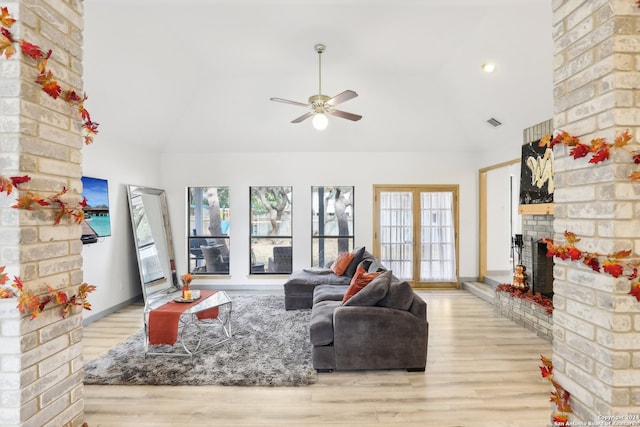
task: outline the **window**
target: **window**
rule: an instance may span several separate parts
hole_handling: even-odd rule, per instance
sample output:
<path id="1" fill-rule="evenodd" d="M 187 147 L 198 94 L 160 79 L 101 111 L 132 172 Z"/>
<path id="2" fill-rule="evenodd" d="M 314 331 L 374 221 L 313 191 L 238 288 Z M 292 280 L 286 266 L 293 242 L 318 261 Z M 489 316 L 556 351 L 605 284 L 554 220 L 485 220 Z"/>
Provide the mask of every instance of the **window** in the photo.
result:
<path id="1" fill-rule="evenodd" d="M 250 270 L 252 274 L 290 274 L 292 270 L 292 228 L 291 224 L 292 212 L 292 187 L 250 187 L 251 243 Z"/>
<path id="2" fill-rule="evenodd" d="M 354 243 L 353 222 L 353 213 L 354 187 L 317 187 L 313 186 L 312 194 L 312 266 L 325 266 L 336 259 L 341 252 L 349 252 L 353 250 Z"/>
<path id="3" fill-rule="evenodd" d="M 188 246 L 189 272 L 196 274 L 229 274 L 229 251 L 230 243 L 229 232 L 230 220 L 229 191 L 228 187 L 189 187 L 188 192 Z"/>

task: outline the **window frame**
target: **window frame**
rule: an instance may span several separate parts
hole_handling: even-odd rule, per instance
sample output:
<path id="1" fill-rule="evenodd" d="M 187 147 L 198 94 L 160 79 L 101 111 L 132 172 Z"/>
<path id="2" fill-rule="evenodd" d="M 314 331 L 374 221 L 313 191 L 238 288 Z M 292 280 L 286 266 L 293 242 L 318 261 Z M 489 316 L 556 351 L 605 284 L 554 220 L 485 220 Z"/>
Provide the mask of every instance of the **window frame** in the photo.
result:
<path id="1" fill-rule="evenodd" d="M 195 186 L 187 188 L 187 195 L 186 199 L 187 209 L 187 240 L 186 251 L 188 272 L 196 276 L 220 275 L 229 277 L 231 264 L 230 255 L 231 238 L 230 233 L 230 186 Z M 204 228 L 211 229 L 211 212 L 209 216 L 208 227 L 203 212 L 200 217 L 201 224 L 197 224 L 198 219 L 197 210 L 198 205 L 192 198 L 197 198 L 200 193 L 200 208 L 204 207 L 204 195 L 211 189 L 216 189 L 216 200 L 218 204 L 220 223 L 220 234 L 205 234 Z M 211 260 L 214 255 L 219 262 L 210 270 L 206 262 L 207 256 Z M 201 246 L 211 246 L 213 252 L 209 252 L 206 257 Z M 223 202 L 219 203 L 222 198 Z"/>
<path id="2" fill-rule="evenodd" d="M 311 265 L 314 267 L 321 267 L 326 266 L 338 257 L 339 253 L 343 251 L 352 251 L 355 246 L 355 186 L 311 186 Z M 325 206 L 326 197 L 321 199 L 320 192 L 321 188 L 323 195 L 327 189 L 339 189 L 343 194 L 345 189 L 350 189 L 350 199 L 344 210 L 349 214 L 349 219 L 346 226 L 351 228 L 349 235 L 331 234 L 319 234 L 323 231 L 326 221 L 320 222 L 320 215 L 328 211 L 329 206 Z M 325 243 L 332 240 L 337 240 L 336 247 L 337 245 L 336 253 L 331 255 L 327 256 Z M 341 247 L 340 242 L 343 239 L 348 240 L 346 247 Z M 316 246 L 316 241 L 318 244 L 318 255 L 315 254 Z M 316 235 L 316 219 L 318 226 Z M 318 212 L 315 211 L 317 203 Z M 335 216 L 335 203 L 334 205 L 334 218 Z M 318 200 L 315 199 L 318 193 Z M 323 247 L 322 251 L 319 247 Z"/>
<path id="3" fill-rule="evenodd" d="M 293 186 L 288 185 L 275 186 L 249 186 L 249 270 L 251 275 L 274 275 L 291 274 L 293 269 Z M 288 234 L 258 234 L 257 232 L 261 227 L 255 223 L 254 210 L 254 192 L 257 193 L 262 189 L 266 190 L 271 189 L 285 196 L 287 200 L 284 207 L 269 205 L 271 209 L 275 209 L 276 218 L 267 218 L 268 222 L 281 221 L 277 225 L 279 232 L 281 223 L 288 224 Z M 257 243 L 260 241 L 272 240 L 279 241 L 280 244 L 274 244 L 271 248 L 271 254 L 265 256 L 264 254 L 256 255 L 255 250 Z M 274 213 L 261 201 L 260 201 L 266 212 L 262 215 L 271 215 Z M 279 208 L 281 208 L 280 215 L 286 215 L 287 220 L 282 222 L 282 216 L 277 217 Z M 279 250 L 277 255 L 275 249 L 279 247 L 284 248 Z M 283 241 L 289 245 L 282 245 Z"/>

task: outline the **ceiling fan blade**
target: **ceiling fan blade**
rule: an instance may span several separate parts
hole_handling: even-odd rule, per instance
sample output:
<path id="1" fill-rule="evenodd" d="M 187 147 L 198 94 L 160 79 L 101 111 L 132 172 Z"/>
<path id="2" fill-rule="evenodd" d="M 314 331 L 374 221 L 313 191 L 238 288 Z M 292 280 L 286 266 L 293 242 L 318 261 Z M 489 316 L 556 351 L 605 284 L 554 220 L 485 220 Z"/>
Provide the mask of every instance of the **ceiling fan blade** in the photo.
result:
<path id="1" fill-rule="evenodd" d="M 326 101 L 326 104 L 331 106 L 340 104 L 358 96 L 358 95 L 355 91 L 349 90 L 347 90 L 343 92 Z"/>
<path id="2" fill-rule="evenodd" d="M 363 116 L 359 115 L 342 111 L 338 110 L 328 110 L 327 113 L 338 117 L 354 121 L 357 121 L 361 119 L 362 117 Z"/>
<path id="3" fill-rule="evenodd" d="M 280 98 L 270 98 L 270 100 L 277 102 L 285 103 L 300 106 L 307 107 L 310 105 L 308 104 L 307 104 L 295 101 L 288 100 Z"/>
<path id="4" fill-rule="evenodd" d="M 291 123 L 299 123 L 314 115 L 314 112 L 309 112 L 291 121 Z"/>

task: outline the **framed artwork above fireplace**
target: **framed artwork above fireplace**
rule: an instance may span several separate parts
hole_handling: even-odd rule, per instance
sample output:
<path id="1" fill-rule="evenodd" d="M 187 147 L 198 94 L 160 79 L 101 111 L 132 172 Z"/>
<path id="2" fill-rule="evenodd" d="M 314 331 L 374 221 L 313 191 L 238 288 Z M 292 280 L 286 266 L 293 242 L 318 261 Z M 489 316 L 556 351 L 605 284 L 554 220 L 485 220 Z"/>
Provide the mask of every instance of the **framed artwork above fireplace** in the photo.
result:
<path id="1" fill-rule="evenodd" d="M 552 148 L 544 146 L 540 147 L 540 140 L 536 140 L 522 145 L 520 188 L 520 199 L 519 214 L 546 215 L 553 214 L 554 169 L 554 157 Z"/>

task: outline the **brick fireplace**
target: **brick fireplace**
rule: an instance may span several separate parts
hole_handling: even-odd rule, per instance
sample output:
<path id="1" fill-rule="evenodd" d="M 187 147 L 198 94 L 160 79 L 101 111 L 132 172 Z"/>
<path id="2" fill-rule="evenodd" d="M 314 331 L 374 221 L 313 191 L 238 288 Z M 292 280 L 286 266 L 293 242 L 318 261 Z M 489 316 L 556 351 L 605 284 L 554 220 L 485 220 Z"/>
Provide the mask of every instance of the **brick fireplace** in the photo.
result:
<path id="1" fill-rule="evenodd" d="M 546 258 L 546 246 L 541 240 L 545 238 L 553 238 L 554 234 L 553 222 L 555 217 L 550 214 L 533 214 L 527 211 L 522 211 L 522 231 L 523 241 L 522 264 L 526 266 L 528 277 L 528 285 L 533 292 L 538 292 L 550 298 L 553 293 L 553 258 Z M 553 125 L 552 120 L 546 120 L 523 130 L 523 144 L 535 143 L 545 136 L 553 133 Z"/>
<path id="2" fill-rule="evenodd" d="M 546 257 L 546 243 L 541 242 L 545 238 L 553 238 L 554 234 L 553 222 L 555 217 L 550 214 L 531 214 L 524 212 L 522 216 L 522 252 L 521 256 L 522 264 L 526 267 L 527 283 L 533 293 L 539 292 L 550 299 L 553 294 L 553 258 Z M 545 308 L 530 300 L 515 297 L 508 293 L 498 291 L 494 300 L 495 308 L 500 314 L 522 325 L 547 341 L 553 341 L 553 322 L 552 317 Z M 551 119 L 523 130 L 523 145 L 539 140 L 545 135 L 553 132 Z"/>

